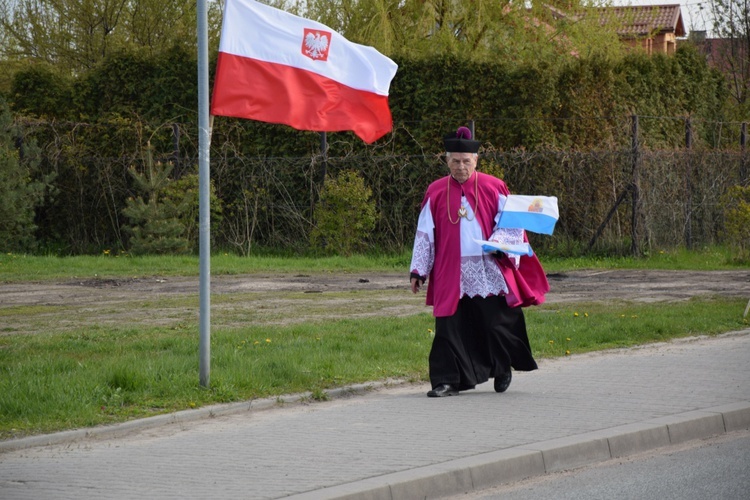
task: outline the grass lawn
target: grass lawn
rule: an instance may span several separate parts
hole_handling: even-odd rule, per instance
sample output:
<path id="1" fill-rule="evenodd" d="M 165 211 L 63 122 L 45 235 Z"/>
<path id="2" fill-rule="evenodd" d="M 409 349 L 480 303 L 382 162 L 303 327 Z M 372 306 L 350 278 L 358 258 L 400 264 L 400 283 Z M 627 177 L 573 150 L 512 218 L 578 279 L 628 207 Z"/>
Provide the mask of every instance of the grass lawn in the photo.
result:
<path id="1" fill-rule="evenodd" d="M 26 325 L 33 333 L 0 327 L 0 439 L 99 425 L 212 404 L 310 391 L 314 398 L 325 399 L 327 389 L 388 378 L 425 381 L 434 320 L 428 310 L 402 316 L 370 314 L 354 318 L 346 317 L 346 293 L 313 299 L 299 296 L 300 315 L 319 307 L 343 309 L 340 319 L 320 319 L 310 312 L 311 321 L 277 322 L 278 310 L 255 315 L 230 307 L 232 302 L 251 303 L 253 296 L 228 296 L 216 301 L 211 338 L 211 387 L 201 388 L 198 379 L 198 317 L 183 312 L 197 305 L 171 296 L 141 298 L 141 302 L 110 305 L 106 311 L 87 317 L 87 311 L 51 305 L 6 305 L 0 300 L 0 325 L 11 320 Z M 657 303 L 611 302 L 548 304 L 526 310 L 530 340 L 536 357 L 541 359 L 704 334 L 712 335 L 748 327 L 742 313 L 748 300 L 705 296 L 664 306 Z M 0 256 L 0 280 L 6 284 L 87 277 L 196 276 L 197 257 L 60 257 Z M 408 256 L 311 259 L 268 257 L 245 258 L 218 254 L 212 261 L 212 274 L 241 274 L 255 272 L 338 272 L 361 271 L 401 272 L 408 267 Z M 662 254 L 641 261 L 629 259 L 560 261 L 543 262 L 548 272 L 597 267 L 618 267 L 676 269 L 732 269 L 716 250 L 709 253 Z M 125 318 L 135 308 L 154 308 L 168 319 L 160 324 L 128 320 L 105 321 L 101 318 Z M 397 300 L 418 300 L 404 290 L 359 292 L 358 299 L 375 303 L 389 294 L 405 294 Z"/>

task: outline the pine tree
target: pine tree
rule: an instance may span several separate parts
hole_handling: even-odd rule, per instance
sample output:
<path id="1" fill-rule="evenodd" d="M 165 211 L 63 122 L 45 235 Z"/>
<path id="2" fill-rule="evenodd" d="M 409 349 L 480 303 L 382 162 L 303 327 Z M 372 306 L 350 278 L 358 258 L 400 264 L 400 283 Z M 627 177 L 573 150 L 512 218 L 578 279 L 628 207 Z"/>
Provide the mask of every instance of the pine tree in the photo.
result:
<path id="1" fill-rule="evenodd" d="M 132 165 L 129 171 L 139 191 L 143 192 L 146 197 L 129 198 L 123 213 L 132 223 L 124 229 L 131 235 L 129 243 L 131 254 L 170 254 L 187 252 L 190 244 L 184 235 L 185 227 L 180 221 L 180 216 L 185 207 L 161 195 L 172 181 L 169 176 L 174 166 L 153 161 L 152 149 L 149 142 L 146 153 L 146 172 L 140 173 Z"/>
<path id="2" fill-rule="evenodd" d="M 36 208 L 43 202 L 47 183 L 53 179 L 33 180 L 34 174 L 38 165 L 38 150 L 33 142 L 23 146 L 19 149 L 16 145 L 14 129 L 9 111 L 4 100 L 0 99 L 0 252 L 33 250 L 36 246 L 34 217 Z"/>

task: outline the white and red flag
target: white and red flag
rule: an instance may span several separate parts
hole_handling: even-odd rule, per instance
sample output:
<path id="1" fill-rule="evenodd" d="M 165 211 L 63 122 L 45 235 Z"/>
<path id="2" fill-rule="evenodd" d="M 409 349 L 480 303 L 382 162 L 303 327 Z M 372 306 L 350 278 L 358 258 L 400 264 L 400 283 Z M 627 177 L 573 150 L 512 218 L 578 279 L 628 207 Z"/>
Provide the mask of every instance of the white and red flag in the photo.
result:
<path id="1" fill-rule="evenodd" d="M 373 48 L 353 43 L 323 24 L 297 16 L 252 0 L 226 0 L 210 114 L 285 124 L 300 130 L 327 132 L 351 130 L 365 142 L 371 143 L 392 130 L 392 119 L 388 102 L 389 85 L 397 70 L 397 64 Z"/>

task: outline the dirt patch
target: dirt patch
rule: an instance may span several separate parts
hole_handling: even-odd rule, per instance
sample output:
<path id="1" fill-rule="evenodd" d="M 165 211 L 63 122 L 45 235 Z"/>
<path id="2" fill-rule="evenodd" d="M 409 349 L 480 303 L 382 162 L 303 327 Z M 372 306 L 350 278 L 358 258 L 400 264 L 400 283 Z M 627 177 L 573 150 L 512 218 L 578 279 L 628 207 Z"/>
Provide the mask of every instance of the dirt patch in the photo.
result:
<path id="1" fill-rule="evenodd" d="M 151 277 L 118 279 L 91 279 L 56 282 L 0 284 L 0 311 L 3 317 L 2 333 L 11 334 L 68 329 L 75 326 L 117 324 L 124 322 L 171 326 L 198 321 L 199 277 Z M 414 296 L 409 290 L 407 277 L 405 273 L 361 274 L 259 274 L 228 276 L 212 276 L 210 286 L 211 292 L 212 326 L 231 326 L 251 321 L 257 323 L 282 323 L 312 319 L 382 315 L 393 316 L 408 315 L 426 311 L 423 292 Z M 547 297 L 548 303 L 624 300 L 649 302 L 686 300 L 692 297 L 717 295 L 750 299 L 750 270 L 714 271 L 585 270 L 548 274 L 551 290 Z"/>
<path id="2" fill-rule="evenodd" d="M 582 301 L 631 300 L 649 302 L 686 300 L 692 297 L 712 295 L 750 299 L 750 270 L 714 271 L 672 271 L 650 270 L 587 270 L 547 275 L 552 288 L 546 300 L 559 302 Z"/>
<path id="3" fill-rule="evenodd" d="M 714 271 L 591 270 L 547 274 L 552 288 L 546 299 L 550 302 L 593 301 L 617 299 L 643 301 L 675 301 L 701 295 L 715 295 L 750 298 L 750 270 Z M 153 297 L 199 294 L 199 277 L 153 277 L 125 279 L 91 279 L 52 283 L 28 283 L 0 284 L 0 303 L 4 306 L 42 304 L 79 304 Z M 404 274 L 377 274 L 363 273 L 359 275 L 344 274 L 306 275 L 258 275 L 212 276 L 210 286 L 212 295 L 254 292 L 266 293 L 291 292 L 315 293 L 383 290 L 408 291 L 408 277 Z"/>

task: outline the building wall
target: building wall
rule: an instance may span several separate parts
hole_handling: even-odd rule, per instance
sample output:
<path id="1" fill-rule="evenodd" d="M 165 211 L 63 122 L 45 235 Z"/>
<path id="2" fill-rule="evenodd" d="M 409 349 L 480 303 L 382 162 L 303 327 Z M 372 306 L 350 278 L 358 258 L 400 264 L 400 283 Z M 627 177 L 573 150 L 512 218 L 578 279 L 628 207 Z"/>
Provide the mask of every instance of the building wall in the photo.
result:
<path id="1" fill-rule="evenodd" d="M 634 49 L 638 48 L 643 50 L 650 55 L 658 53 L 670 54 L 674 54 L 676 49 L 676 38 L 674 33 L 662 33 L 652 37 L 631 38 L 622 40 L 625 45 Z"/>

